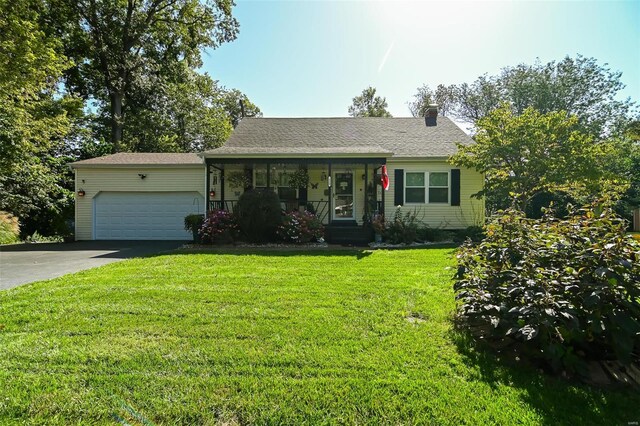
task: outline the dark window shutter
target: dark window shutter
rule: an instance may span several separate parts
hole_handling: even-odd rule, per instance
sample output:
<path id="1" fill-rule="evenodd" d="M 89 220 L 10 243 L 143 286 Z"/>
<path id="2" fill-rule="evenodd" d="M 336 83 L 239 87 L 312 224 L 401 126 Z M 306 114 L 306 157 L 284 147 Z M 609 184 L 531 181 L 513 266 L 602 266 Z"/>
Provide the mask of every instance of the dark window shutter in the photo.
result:
<path id="1" fill-rule="evenodd" d="M 395 169 L 394 200 L 394 206 L 404 205 L 404 169 Z"/>
<path id="2" fill-rule="evenodd" d="M 460 169 L 451 169 L 451 206 L 460 206 Z"/>

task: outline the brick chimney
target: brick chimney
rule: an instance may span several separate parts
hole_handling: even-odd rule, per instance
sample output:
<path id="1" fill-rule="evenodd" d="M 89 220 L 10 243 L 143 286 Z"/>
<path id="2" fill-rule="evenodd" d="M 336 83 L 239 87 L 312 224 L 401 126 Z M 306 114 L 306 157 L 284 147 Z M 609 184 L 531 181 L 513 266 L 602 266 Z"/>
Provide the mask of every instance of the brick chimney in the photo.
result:
<path id="1" fill-rule="evenodd" d="M 425 123 L 427 127 L 435 126 L 437 125 L 438 105 L 436 104 L 430 104 L 426 110 L 425 117 Z"/>

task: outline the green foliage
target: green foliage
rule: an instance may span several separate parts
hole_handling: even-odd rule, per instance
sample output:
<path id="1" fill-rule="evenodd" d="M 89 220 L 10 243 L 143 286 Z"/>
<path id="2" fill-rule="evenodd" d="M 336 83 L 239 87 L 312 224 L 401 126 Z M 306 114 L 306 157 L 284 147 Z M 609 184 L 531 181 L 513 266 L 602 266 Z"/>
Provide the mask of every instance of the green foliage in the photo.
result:
<path id="1" fill-rule="evenodd" d="M 459 145 L 457 153 L 451 157 L 450 161 L 457 166 L 472 168 L 486 175 L 485 186 L 482 194 L 490 193 L 504 200 L 510 200 L 513 205 L 524 210 L 535 195 L 544 192 L 562 192 L 578 196 L 598 195 L 604 178 L 610 174 L 599 166 L 599 157 L 610 146 L 605 143 L 595 144 L 592 138 L 579 130 L 578 118 L 562 111 L 543 114 L 532 108 L 528 108 L 518 115 L 508 104 L 504 104 L 478 121 L 478 132 L 475 138 L 476 143 L 469 145 Z"/>
<path id="2" fill-rule="evenodd" d="M 310 179 L 307 170 L 302 168 L 299 168 L 288 175 L 288 183 L 290 187 L 295 188 L 307 188 L 309 184 Z"/>
<path id="3" fill-rule="evenodd" d="M 282 219 L 282 223 L 277 230 L 278 235 L 283 241 L 297 243 L 307 243 L 311 241 L 317 241 L 324 236 L 324 228 L 320 220 L 313 214 L 307 211 L 300 212 L 295 211 L 285 213 Z"/>
<path id="4" fill-rule="evenodd" d="M 55 30 L 63 34 L 68 40 L 66 52 L 77 64 L 67 75 L 67 83 L 70 89 L 94 98 L 109 126 L 109 134 L 115 151 L 122 150 L 123 130 L 130 116 L 134 121 L 144 112 L 149 114 L 161 103 L 155 97 L 165 97 L 177 106 L 169 105 L 166 113 L 175 112 L 179 106 L 190 102 L 178 93 L 186 87 L 191 94 L 198 93 L 199 88 L 194 88 L 189 80 L 191 74 L 184 69 L 193 70 L 201 66 L 201 52 L 203 48 L 216 48 L 221 44 L 235 39 L 238 31 L 238 22 L 232 15 L 233 1 L 202 2 L 198 0 L 165 0 L 132 2 L 52 0 L 57 20 L 53 19 Z M 191 127 L 203 128 L 197 117 L 191 116 Z M 193 99 L 202 112 L 204 103 L 201 98 Z M 169 139 L 168 145 L 182 142 Z"/>
<path id="5" fill-rule="evenodd" d="M 383 236 L 385 241 L 387 241 L 392 244 L 409 244 L 416 241 L 418 228 L 418 221 L 416 212 L 409 211 L 402 213 L 401 207 L 398 207 L 394 215 L 393 220 L 388 222 Z"/>
<path id="6" fill-rule="evenodd" d="M 279 199 L 277 194 L 271 190 L 267 189 L 263 190 L 254 189 L 245 192 L 241 195 L 236 206 L 235 214 L 243 237 L 248 241 L 262 243 L 276 240 L 276 231 L 282 220 L 282 213 Z"/>
<path id="7" fill-rule="evenodd" d="M 601 65 L 593 58 L 586 58 L 579 55 L 575 58 L 567 57 L 557 62 L 526 64 L 503 68 L 499 75 L 491 76 L 485 75 L 470 84 L 465 83 L 455 86 L 453 108 L 454 114 L 457 118 L 474 124 L 505 102 L 511 103 L 516 114 L 521 114 L 530 107 L 543 114 L 555 111 L 564 111 L 577 117 L 581 130 L 597 138 L 607 135 L 618 135 L 624 131 L 628 122 L 637 112 L 637 106 L 630 100 L 618 100 L 618 93 L 625 85 L 620 81 L 621 73 L 609 70 L 607 64 Z"/>
<path id="8" fill-rule="evenodd" d="M 127 149 L 136 152 L 199 152 L 221 146 L 231 133 L 232 129 L 231 121 L 223 104 L 224 92 L 208 74 L 199 74 L 185 66 L 181 69 L 177 69 L 172 81 L 159 85 L 149 92 L 132 94 L 127 111 L 127 120 L 123 123 L 124 145 Z"/>
<path id="9" fill-rule="evenodd" d="M 18 218 L 7 212 L 0 211 L 0 244 L 10 244 L 15 243 L 19 241 L 20 227 L 19 223 Z"/>
<path id="10" fill-rule="evenodd" d="M 250 177 L 243 171 L 234 171 L 229 173 L 225 178 L 225 182 L 233 187 L 238 188 L 248 188 L 252 185 L 252 181 Z"/>
<path id="11" fill-rule="evenodd" d="M 420 226 L 417 231 L 417 240 L 424 242 L 433 242 L 452 241 L 452 235 L 451 231 L 444 230 L 439 228 L 434 228 L 427 226 Z"/>
<path id="12" fill-rule="evenodd" d="M 61 52 L 63 44 L 57 36 L 48 32 L 44 23 L 48 4 L 29 0 L 17 2 L 0 1 L 0 153 L 0 210 L 6 210 L 21 218 L 23 234 L 28 235 L 37 229 L 44 234 L 54 234 L 62 229 L 65 215 L 71 214 L 71 173 L 63 164 L 66 159 L 65 139 L 70 132 L 73 122 L 82 109 L 82 100 L 58 91 L 63 71 L 72 65 Z"/>
<path id="13" fill-rule="evenodd" d="M 485 237 L 485 233 L 483 227 L 479 226 L 469 226 L 468 228 L 462 229 L 456 231 L 453 237 L 453 242 L 464 242 L 468 240 L 475 242 L 481 242 Z"/>
<path id="14" fill-rule="evenodd" d="M 607 157 L 601 159 L 603 164 L 607 164 L 621 179 L 625 180 L 630 184 L 616 205 L 616 212 L 631 221 L 633 209 L 640 207 L 640 121 L 635 121 L 629 125 L 626 134 L 616 142 L 617 149 L 609 151 Z"/>
<path id="15" fill-rule="evenodd" d="M 624 233 L 626 225 L 607 208 L 597 215 L 594 209 L 584 209 L 572 213 L 567 219 L 557 219 L 549 215 L 539 220 L 525 218 L 522 213 L 511 210 L 503 212 L 493 219 L 487 227 L 487 238 L 480 244 L 465 243 L 458 251 L 458 272 L 454 288 L 460 301 L 459 314 L 467 324 L 480 328 L 486 336 L 499 341 L 520 341 L 523 355 L 545 361 L 555 369 L 580 370 L 585 359 L 614 357 L 624 362 L 630 362 L 633 351 L 640 349 L 640 244 Z"/>
<path id="16" fill-rule="evenodd" d="M 231 124 L 234 128 L 238 125 L 242 118 L 242 109 L 239 102 L 242 101 L 244 109 L 244 117 L 262 117 L 262 113 L 258 107 L 250 101 L 248 97 L 237 89 L 225 90 L 222 99 L 222 105 L 229 117 Z"/>
<path id="17" fill-rule="evenodd" d="M 204 221 L 204 215 L 200 214 L 189 214 L 184 219 L 184 224 L 185 230 L 193 232 L 193 231 L 197 231 L 201 228 Z"/>
<path id="18" fill-rule="evenodd" d="M 440 83 L 434 91 L 426 84 L 418 88 L 413 101 L 408 103 L 409 110 L 414 117 L 425 117 L 427 109 L 431 104 L 438 104 L 438 113 L 443 116 L 446 116 L 450 114 L 456 98 L 456 93 L 457 89 L 455 85 L 446 86 L 441 84 Z"/>
<path id="19" fill-rule="evenodd" d="M 184 229 L 192 233 L 193 237 L 193 242 L 196 243 L 199 241 L 199 232 L 202 227 L 204 220 L 204 214 L 190 214 L 184 217 Z"/>
<path id="20" fill-rule="evenodd" d="M 362 94 L 353 98 L 353 103 L 348 109 L 349 115 L 353 117 L 392 117 L 390 113 L 387 110 L 388 105 L 384 97 L 376 96 L 376 89 L 370 86 L 363 90 Z"/>
<path id="21" fill-rule="evenodd" d="M 58 235 L 45 236 L 41 234 L 36 230 L 33 234 L 29 235 L 25 238 L 25 242 L 30 243 L 58 243 L 63 242 L 63 237 Z"/>
<path id="22" fill-rule="evenodd" d="M 225 210 L 213 210 L 208 213 L 199 230 L 199 238 L 202 243 L 219 244 L 227 244 L 232 243 L 238 238 L 239 232 L 239 227 L 234 214 Z"/>

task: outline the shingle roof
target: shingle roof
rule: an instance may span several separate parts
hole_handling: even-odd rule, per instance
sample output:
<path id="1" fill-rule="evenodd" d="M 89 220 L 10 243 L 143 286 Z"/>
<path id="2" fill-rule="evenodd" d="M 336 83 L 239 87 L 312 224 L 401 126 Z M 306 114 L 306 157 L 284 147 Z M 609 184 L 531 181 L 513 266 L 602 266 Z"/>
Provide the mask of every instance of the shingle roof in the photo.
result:
<path id="1" fill-rule="evenodd" d="M 244 118 L 223 147 L 204 152 L 207 157 L 239 155 L 282 154 L 384 154 L 395 157 L 446 157 L 457 152 L 456 143 L 468 144 L 473 142 L 455 123 L 445 117 L 438 117 L 436 126 L 427 127 L 423 118 L 347 118 Z"/>
<path id="2" fill-rule="evenodd" d="M 69 164 L 73 167 L 82 166 L 95 166 L 106 165 L 113 166 L 144 165 L 199 165 L 203 164 L 202 158 L 193 153 L 118 153 L 116 154 L 93 158 L 76 162 Z"/>

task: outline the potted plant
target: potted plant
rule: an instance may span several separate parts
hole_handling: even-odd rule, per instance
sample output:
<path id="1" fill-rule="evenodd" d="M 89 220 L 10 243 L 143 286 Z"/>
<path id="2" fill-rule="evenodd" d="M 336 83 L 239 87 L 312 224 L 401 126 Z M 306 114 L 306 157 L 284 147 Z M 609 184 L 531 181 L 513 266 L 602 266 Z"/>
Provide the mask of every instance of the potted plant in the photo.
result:
<path id="1" fill-rule="evenodd" d="M 386 223 L 383 215 L 379 214 L 374 214 L 371 218 L 370 224 L 374 232 L 375 243 L 382 243 L 382 237 L 386 229 Z"/>
<path id="2" fill-rule="evenodd" d="M 232 186 L 238 188 L 248 188 L 252 186 L 251 178 L 244 172 L 236 171 L 230 173 L 226 178 L 226 182 Z"/>
<path id="3" fill-rule="evenodd" d="M 192 232 L 194 244 L 199 242 L 199 231 L 204 221 L 204 215 L 200 214 L 191 214 L 186 216 L 184 220 L 184 224 L 185 230 Z"/>
<path id="4" fill-rule="evenodd" d="M 300 168 L 289 175 L 288 181 L 291 188 L 307 188 L 310 179 L 307 170 Z"/>

